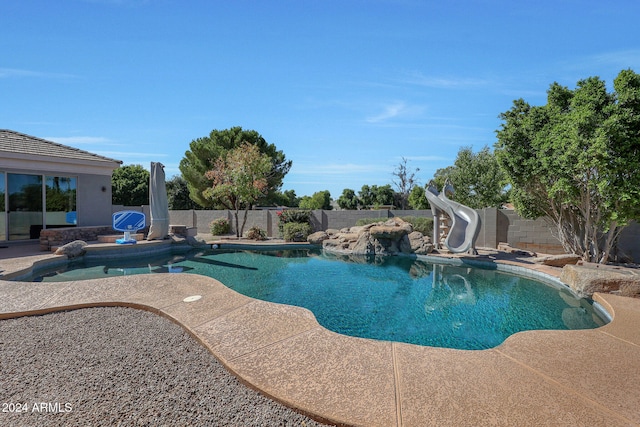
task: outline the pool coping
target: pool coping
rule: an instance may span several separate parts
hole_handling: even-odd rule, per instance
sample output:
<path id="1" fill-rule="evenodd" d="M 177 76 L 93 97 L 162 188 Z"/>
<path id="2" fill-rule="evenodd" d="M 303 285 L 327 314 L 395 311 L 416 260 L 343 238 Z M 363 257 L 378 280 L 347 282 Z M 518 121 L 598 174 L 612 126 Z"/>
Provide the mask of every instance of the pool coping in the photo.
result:
<path id="1" fill-rule="evenodd" d="M 339 425 L 394 426 L 432 425 L 635 425 L 640 424 L 640 410 L 637 400 L 640 388 L 640 300 L 607 294 L 595 294 L 593 298 L 611 314 L 612 322 L 598 329 L 574 331 L 531 331 L 515 334 L 499 346 L 488 350 L 456 350 L 348 337 L 327 330 L 318 324 L 312 313 L 306 309 L 255 300 L 234 292 L 215 279 L 186 273 L 54 283 L 33 283 L 0 281 L 0 319 L 94 306 L 121 306 L 145 309 L 173 320 L 182 326 L 246 384 L 287 405 L 318 420 Z M 498 260 L 495 264 L 527 274 L 555 276 L 552 269 Z M 467 257 L 437 257 L 437 262 L 458 263 L 476 262 Z M 37 257 L 36 262 L 59 262 L 60 257 Z M 185 302 L 192 295 L 202 296 L 196 302 Z"/>

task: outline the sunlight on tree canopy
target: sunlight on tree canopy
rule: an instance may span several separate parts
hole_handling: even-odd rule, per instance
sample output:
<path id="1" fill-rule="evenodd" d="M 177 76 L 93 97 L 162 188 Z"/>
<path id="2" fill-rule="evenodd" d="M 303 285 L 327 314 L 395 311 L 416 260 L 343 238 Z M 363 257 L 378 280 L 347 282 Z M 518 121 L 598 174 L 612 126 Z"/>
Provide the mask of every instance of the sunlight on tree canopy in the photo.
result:
<path id="1" fill-rule="evenodd" d="M 531 106 L 522 99 L 515 100 L 512 109 L 499 115 L 503 123 L 497 132 L 496 155 L 512 186 L 511 198 L 518 212 L 528 218 L 547 216 L 555 226 L 556 234 L 566 250 L 582 256 L 585 261 L 606 263 L 620 231 L 631 220 L 640 218 L 640 112 L 640 76 L 631 70 L 622 70 L 614 81 L 614 92 L 608 92 L 604 81 L 597 77 L 580 80 L 573 91 L 554 82 L 548 90 L 547 104 L 543 106 Z"/>
<path id="2" fill-rule="evenodd" d="M 248 210 L 257 200 L 268 192 L 269 188 L 268 178 L 272 168 L 271 158 L 267 155 L 260 153 L 259 148 L 255 145 L 246 142 L 236 148 L 231 150 L 225 158 L 219 157 L 216 161 L 213 169 L 206 172 L 205 177 L 212 182 L 212 186 L 203 192 L 204 196 L 234 212 L 236 227 L 236 237 L 241 237 L 246 222 Z M 238 216 L 240 209 L 244 209 L 244 219 L 240 227 Z"/>

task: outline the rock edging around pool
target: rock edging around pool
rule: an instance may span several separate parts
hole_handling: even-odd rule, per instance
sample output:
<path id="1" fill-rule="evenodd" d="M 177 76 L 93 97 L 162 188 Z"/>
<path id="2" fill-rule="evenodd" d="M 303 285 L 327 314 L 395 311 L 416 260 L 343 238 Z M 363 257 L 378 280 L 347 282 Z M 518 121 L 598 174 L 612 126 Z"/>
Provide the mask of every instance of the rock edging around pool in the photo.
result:
<path id="1" fill-rule="evenodd" d="M 560 279 L 563 283 L 567 284 L 578 297 L 590 297 L 595 293 L 609 293 L 627 297 L 640 298 L 640 270 L 596 264 L 583 264 L 581 265 L 567 265 L 563 267 Z"/>

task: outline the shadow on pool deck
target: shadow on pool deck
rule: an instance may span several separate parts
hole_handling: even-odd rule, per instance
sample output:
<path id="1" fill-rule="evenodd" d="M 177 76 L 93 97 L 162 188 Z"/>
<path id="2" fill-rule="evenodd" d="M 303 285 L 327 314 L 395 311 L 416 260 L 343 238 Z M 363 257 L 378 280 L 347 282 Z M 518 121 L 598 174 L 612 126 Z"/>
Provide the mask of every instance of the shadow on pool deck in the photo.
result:
<path id="1" fill-rule="evenodd" d="M 10 259 L 22 257 L 26 256 L 39 255 L 49 255 L 45 252 L 40 251 L 39 242 L 30 242 L 26 243 L 15 244 L 9 243 L 0 245 L 0 260 Z"/>
<path id="2" fill-rule="evenodd" d="M 595 299 L 613 315 L 613 322 L 598 329 L 571 331 L 530 331 L 513 335 L 497 348 L 476 351 L 445 349 L 348 337 L 323 329 L 307 309 L 254 300 L 233 291 L 212 278 L 181 273 L 162 275 L 143 275 L 74 282 L 48 283 L 0 282 L 0 318 L 100 305 L 122 305 L 145 309 L 173 319 L 187 330 L 243 381 L 269 396 L 322 421 L 348 425 L 379 426 L 471 425 L 568 426 L 627 426 L 640 424 L 640 300 L 596 293 Z M 22 254 L 4 257 L 0 248 L 0 269 L 7 271 L 52 256 L 20 248 Z M 488 253 L 483 255 L 494 262 L 517 263 L 517 258 Z M 202 295 L 196 302 L 185 302 L 186 297 Z"/>

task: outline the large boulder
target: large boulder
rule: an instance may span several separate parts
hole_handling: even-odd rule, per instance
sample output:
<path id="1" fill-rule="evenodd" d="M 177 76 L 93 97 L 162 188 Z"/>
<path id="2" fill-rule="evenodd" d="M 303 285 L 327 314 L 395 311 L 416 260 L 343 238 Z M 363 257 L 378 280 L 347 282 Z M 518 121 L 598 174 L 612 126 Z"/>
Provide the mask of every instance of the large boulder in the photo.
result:
<path id="1" fill-rule="evenodd" d="M 330 239 L 323 240 L 322 244 L 324 249 L 326 249 L 330 251 L 337 251 L 339 252 L 346 248 L 343 242 L 336 238 L 328 238 Z"/>
<path id="2" fill-rule="evenodd" d="M 429 238 L 424 236 L 421 232 L 414 231 L 407 235 L 409 242 L 410 246 L 410 250 L 414 253 L 420 255 L 424 255 L 428 254 L 432 252 L 434 247 Z"/>
<path id="3" fill-rule="evenodd" d="M 81 240 L 77 240 L 66 244 L 58 248 L 55 252 L 56 255 L 66 255 L 69 259 L 79 257 L 85 255 L 85 247 L 89 245 Z"/>
<path id="4" fill-rule="evenodd" d="M 582 258 L 578 255 L 574 254 L 562 254 L 558 255 L 553 255 L 534 258 L 533 261 L 544 265 L 559 267 L 563 267 L 566 265 L 575 265 Z"/>
<path id="5" fill-rule="evenodd" d="M 321 242 L 326 250 L 345 254 L 364 255 L 394 255 L 400 253 L 408 253 L 427 254 L 431 252 L 433 248 L 430 239 L 419 233 L 414 234 L 412 225 L 399 218 L 393 218 L 386 221 L 356 227 L 344 228 L 338 231 L 333 230 L 329 237 Z"/>
<path id="6" fill-rule="evenodd" d="M 328 233 L 324 231 L 320 231 L 313 233 L 308 236 L 307 241 L 312 244 L 320 245 L 325 240 L 329 239 L 329 237 L 330 237 Z"/>
<path id="7" fill-rule="evenodd" d="M 625 269 L 596 265 L 565 265 L 560 276 L 560 280 L 571 288 L 579 297 L 590 297 L 596 292 L 617 294 L 623 296 L 636 297 L 640 297 L 640 273 L 631 269 Z"/>
<path id="8" fill-rule="evenodd" d="M 402 236 L 401 237 L 399 241 L 399 248 L 400 252 L 405 253 L 413 253 L 413 252 L 410 240 L 407 234 L 406 234 Z"/>
<path id="9" fill-rule="evenodd" d="M 369 232 L 364 232 L 359 235 L 357 240 L 354 245 L 349 248 L 352 254 L 361 255 L 375 255 L 375 243 L 371 236 Z"/>
<path id="10" fill-rule="evenodd" d="M 359 238 L 362 233 L 354 232 L 350 230 L 350 231 L 342 233 L 339 234 L 338 238 L 343 242 L 353 243 L 358 241 Z"/>
<path id="11" fill-rule="evenodd" d="M 369 230 L 370 233 L 374 238 L 383 239 L 399 240 L 403 235 L 407 235 L 413 231 L 412 225 L 398 218 L 393 218 L 383 223 L 371 226 Z"/>

